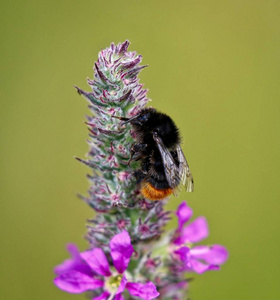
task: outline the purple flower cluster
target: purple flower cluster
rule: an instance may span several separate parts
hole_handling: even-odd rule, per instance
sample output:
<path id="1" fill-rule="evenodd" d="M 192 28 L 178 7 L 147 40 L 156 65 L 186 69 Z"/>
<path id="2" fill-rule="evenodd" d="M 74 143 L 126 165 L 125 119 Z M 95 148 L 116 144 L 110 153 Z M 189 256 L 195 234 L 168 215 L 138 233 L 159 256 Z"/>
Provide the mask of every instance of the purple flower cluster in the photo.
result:
<path id="1" fill-rule="evenodd" d="M 101 248 L 96 248 L 80 253 L 75 245 L 69 245 L 68 250 L 72 257 L 56 267 L 54 272 L 58 275 L 54 281 L 55 285 L 61 289 L 70 293 L 81 293 L 87 291 L 92 291 L 93 295 L 92 300 L 114 299 L 119 300 L 125 299 L 122 294 L 127 290 L 130 295 L 139 297 L 148 300 L 153 299 L 159 296 L 162 300 L 172 295 L 171 299 L 176 299 L 175 295 L 188 287 L 188 282 L 184 279 L 186 272 L 194 272 L 200 274 L 210 270 L 219 270 L 221 265 L 228 259 L 228 253 L 226 248 L 220 245 L 204 246 L 193 246 L 193 244 L 201 241 L 207 237 L 209 233 L 206 219 L 203 217 L 199 217 L 189 224 L 185 226 L 192 216 L 193 212 L 186 202 L 182 202 L 179 206 L 176 212 L 178 219 L 178 226 L 171 238 L 171 244 L 166 246 L 169 250 L 168 265 L 171 271 L 169 281 L 163 280 L 159 277 L 155 277 L 155 282 L 158 286 L 159 291 L 158 293 L 156 284 L 144 278 L 143 282 L 139 282 L 136 278 L 141 276 L 128 268 L 132 256 L 134 252 L 130 237 L 127 231 L 123 231 L 112 238 L 109 244 L 110 254 L 108 258 Z M 152 270 L 153 273 L 164 263 L 159 259 L 152 259 L 149 254 L 145 262 L 144 268 Z"/>
<path id="2" fill-rule="evenodd" d="M 176 213 L 178 220 L 178 227 L 172 239 L 173 255 L 179 257 L 180 265 L 179 271 L 195 272 L 199 274 L 209 270 L 219 270 L 221 265 L 228 259 L 228 253 L 226 248 L 220 245 L 204 246 L 193 246 L 193 244 L 197 243 L 207 238 L 209 234 L 208 225 L 205 217 L 198 217 L 191 223 L 185 226 L 184 225 L 189 221 L 193 214 L 192 209 L 188 206 L 186 202 L 182 202 L 179 206 Z"/>
<path id="3" fill-rule="evenodd" d="M 90 242 L 88 250 L 80 253 L 75 245 L 69 245 L 68 250 L 72 257 L 56 267 L 54 271 L 57 276 L 54 281 L 55 285 L 62 290 L 71 293 L 89 293 L 92 300 L 118 300 L 155 299 L 174 300 L 185 299 L 189 288 L 189 280 L 186 276 L 194 272 L 200 274 L 210 270 L 218 270 L 228 257 L 227 249 L 220 245 L 205 246 L 195 245 L 207 237 L 209 233 L 206 218 L 200 217 L 188 224 L 193 212 L 184 201 L 177 208 L 178 228 L 172 232 L 164 235 L 164 227 L 170 219 L 171 212 L 164 210 L 165 201 L 150 201 L 144 198 L 139 191 L 133 173 L 139 167 L 138 162 L 133 161 L 128 164 L 134 134 L 128 124 L 125 130 L 118 127 L 118 121 L 113 115 L 128 117 L 136 114 L 148 103 L 147 92 L 139 82 L 138 74 L 145 67 L 139 65 L 142 58 L 135 52 L 127 51 L 130 42 L 126 41 L 101 51 L 94 67 L 94 80 L 87 80 L 92 92 L 87 92 L 77 88 L 79 94 L 84 96 L 90 103 L 89 107 L 92 113 L 87 119 L 86 123 L 89 127 L 89 150 L 87 160 L 77 159 L 92 169 L 92 174 L 88 176 L 90 187 L 87 196 L 80 196 L 97 214 L 88 222 L 86 239 Z"/>
<path id="4" fill-rule="evenodd" d="M 95 248 L 91 250 L 79 253 L 75 245 L 69 245 L 68 249 L 72 256 L 73 257 L 55 268 L 55 273 L 58 275 L 53 282 L 61 289 L 70 293 L 81 293 L 87 291 L 98 291 L 99 295 L 91 299 L 94 300 L 111 299 L 120 300 L 124 299 L 122 294 L 126 289 L 132 296 L 136 296 L 146 300 L 154 299 L 159 295 L 155 285 L 151 282 L 147 282 L 143 283 L 139 282 L 130 282 L 128 276 L 131 276 L 129 272 L 126 273 L 132 255 L 134 250 L 128 233 L 124 231 L 112 238 L 110 242 L 111 258 L 115 270 L 112 270 L 105 254 L 101 248 Z"/>

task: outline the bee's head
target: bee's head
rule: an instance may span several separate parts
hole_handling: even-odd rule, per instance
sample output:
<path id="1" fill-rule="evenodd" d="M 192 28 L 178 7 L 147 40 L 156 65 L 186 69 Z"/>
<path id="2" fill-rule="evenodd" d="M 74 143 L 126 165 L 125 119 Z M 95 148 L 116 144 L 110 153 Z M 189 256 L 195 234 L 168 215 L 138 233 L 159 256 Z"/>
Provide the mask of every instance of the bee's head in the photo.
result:
<path id="1" fill-rule="evenodd" d="M 141 131 L 153 139 L 153 136 L 157 136 L 162 139 L 162 140 L 167 147 L 172 147 L 176 144 L 180 142 L 179 131 L 172 119 L 168 115 L 161 113 L 157 111 L 154 108 L 150 107 L 149 108 L 145 108 L 141 110 L 138 114 L 128 119 L 126 118 L 120 118 L 125 121 L 120 126 L 130 123 L 136 130 Z"/>
<path id="2" fill-rule="evenodd" d="M 140 125 L 144 125 L 148 123 L 151 117 L 151 112 L 147 111 L 141 111 L 141 112 L 138 116 L 136 120 L 142 124 Z"/>
<path id="3" fill-rule="evenodd" d="M 132 124 L 133 125 L 138 126 L 143 128 L 147 128 L 151 126 L 153 117 L 155 113 L 155 109 L 151 108 L 144 108 L 146 109 L 142 109 L 139 114 L 134 117 L 131 118 L 128 122 Z"/>

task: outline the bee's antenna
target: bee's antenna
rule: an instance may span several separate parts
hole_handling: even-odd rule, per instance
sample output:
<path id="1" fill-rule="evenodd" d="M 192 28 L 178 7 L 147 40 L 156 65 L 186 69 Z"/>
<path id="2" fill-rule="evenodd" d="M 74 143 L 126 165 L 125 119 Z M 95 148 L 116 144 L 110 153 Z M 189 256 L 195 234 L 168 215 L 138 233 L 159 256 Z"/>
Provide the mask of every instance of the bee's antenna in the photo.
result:
<path id="1" fill-rule="evenodd" d="M 131 118 L 129 118 L 121 117 L 112 115 L 111 117 L 114 118 L 116 118 L 123 121 L 125 121 L 120 124 L 120 127 L 128 123 L 129 123 L 134 120 L 138 118 L 139 116 L 139 114 Z M 140 122 L 136 122 L 139 123 L 140 126 L 141 124 Z"/>
<path id="2" fill-rule="evenodd" d="M 135 116 L 129 119 L 125 118 L 123 118 L 127 120 L 123 120 L 126 122 L 122 122 L 120 125 L 122 126 L 126 124 L 131 122 L 131 121 L 136 119 L 140 116 L 138 115 Z"/>
<path id="3" fill-rule="evenodd" d="M 113 115 L 110 117 L 115 118 L 116 118 L 123 121 L 126 121 L 131 120 L 129 118 L 121 117 Z"/>

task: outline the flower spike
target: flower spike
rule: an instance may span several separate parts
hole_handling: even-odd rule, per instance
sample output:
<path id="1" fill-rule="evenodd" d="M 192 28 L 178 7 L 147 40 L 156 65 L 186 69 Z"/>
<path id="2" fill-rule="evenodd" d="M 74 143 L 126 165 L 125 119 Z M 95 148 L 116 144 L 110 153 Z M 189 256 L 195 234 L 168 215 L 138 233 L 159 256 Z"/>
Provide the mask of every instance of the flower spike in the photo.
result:
<path id="1" fill-rule="evenodd" d="M 143 196 L 137 173 L 156 175 L 155 170 L 145 169 L 151 159 L 144 162 L 135 148 L 148 152 L 146 142 L 135 144 L 135 139 L 140 138 L 135 126 L 142 127 L 146 117 L 140 118 L 143 111 L 152 112 L 152 108 L 145 108 L 148 102 L 147 91 L 139 81 L 139 73 L 148 65 L 141 65 L 142 56 L 128 50 L 130 43 L 127 41 L 117 44 L 112 43 L 109 48 L 100 51 L 93 68 L 94 79 L 86 79 L 91 91 L 85 91 L 74 85 L 78 93 L 87 100 L 90 112 L 85 121 L 89 134 L 87 141 L 89 148 L 86 159 L 74 158 L 90 169 L 90 174 L 87 175 L 90 185 L 87 195 L 78 195 L 94 212 L 94 216 L 88 221 L 86 239 L 89 245 L 86 251 L 80 252 L 75 245 L 69 244 L 67 248 L 71 257 L 54 268 L 55 277 L 54 284 L 63 291 L 74 294 L 87 292 L 93 300 L 129 300 L 144 299 L 175 300 L 186 299 L 193 272 L 200 274 L 212 270 L 219 270 L 229 257 L 225 247 L 215 244 L 211 246 L 194 245 L 207 237 L 209 233 L 206 217 L 199 217 L 190 223 L 193 212 L 186 202 L 182 202 L 175 213 L 178 220 L 178 227 L 164 235 L 164 229 L 171 217 L 171 212 L 165 210 L 166 199 L 159 201 L 151 201 Z M 179 165 L 180 175 L 189 172 L 184 156 L 176 147 L 170 146 L 166 153 L 173 166 Z M 160 139 L 157 129 L 151 132 L 156 140 Z M 154 168 L 162 168 L 161 164 L 157 162 Z M 162 145 L 158 143 L 159 150 L 164 152 Z M 160 188 L 154 192 L 162 195 Z"/>

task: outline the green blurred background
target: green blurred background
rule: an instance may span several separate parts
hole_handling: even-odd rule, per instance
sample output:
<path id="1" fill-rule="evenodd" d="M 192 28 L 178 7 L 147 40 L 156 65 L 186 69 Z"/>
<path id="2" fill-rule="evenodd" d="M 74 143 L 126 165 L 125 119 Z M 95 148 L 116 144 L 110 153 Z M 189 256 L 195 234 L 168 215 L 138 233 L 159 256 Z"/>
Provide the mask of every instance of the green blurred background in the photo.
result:
<path id="1" fill-rule="evenodd" d="M 140 74 L 141 81 L 149 91 L 148 96 L 153 100 L 152 105 L 175 119 L 184 137 L 184 148 L 195 179 L 195 194 L 182 193 L 179 198 L 171 198 L 169 206 L 173 209 L 185 198 L 192 207 L 196 216 L 205 215 L 209 221 L 211 235 L 205 243 L 221 243 L 230 250 L 230 259 L 220 272 L 213 272 L 198 276 L 191 286 L 190 295 L 193 300 L 210 299 L 280 299 L 279 218 L 279 130 L 280 2 L 271 0 L 169 1 L 134 0 L 126 1 L 5 1 L 1 0 L 1 127 L 1 281 L 0 299 L 36 300 L 86 299 L 81 295 L 70 295 L 59 290 L 52 283 L 54 266 L 67 257 L 64 244 L 75 241 L 83 250 L 87 245 L 83 238 L 85 231 L 85 219 L 93 216 L 93 211 L 75 197 L 77 192 L 86 193 L 88 183 L 85 177 L 87 169 L 72 158 L 76 155 L 83 158 L 88 148 L 86 143 L 87 129 L 83 123 L 87 108 L 86 102 L 74 91 L 73 84 L 87 90 L 86 77 L 92 78 L 92 67 L 100 49 L 128 39 L 132 42 L 130 49 L 143 55 L 143 63 L 150 66 Z"/>

